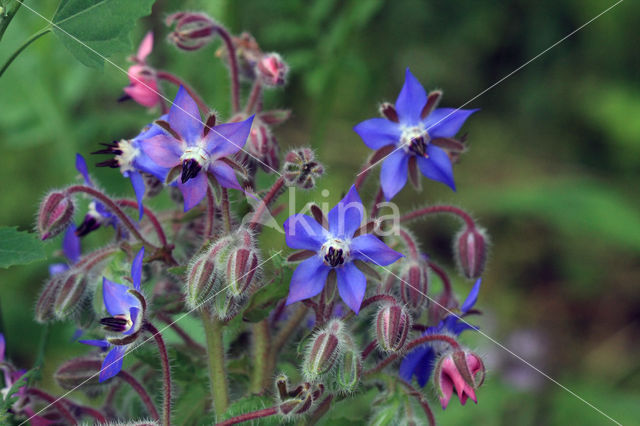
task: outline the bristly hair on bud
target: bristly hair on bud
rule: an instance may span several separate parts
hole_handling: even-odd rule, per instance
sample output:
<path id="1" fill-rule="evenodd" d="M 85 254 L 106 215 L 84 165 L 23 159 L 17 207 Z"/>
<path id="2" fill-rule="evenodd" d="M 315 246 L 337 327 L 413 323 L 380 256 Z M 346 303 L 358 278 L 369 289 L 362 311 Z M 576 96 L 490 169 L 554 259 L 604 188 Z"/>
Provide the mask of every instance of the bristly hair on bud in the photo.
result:
<path id="1" fill-rule="evenodd" d="M 342 356 L 346 337 L 344 323 L 338 319 L 332 319 L 325 327 L 316 333 L 307 346 L 302 368 L 303 375 L 307 381 L 314 382 L 331 371 Z"/>
<path id="2" fill-rule="evenodd" d="M 412 326 L 412 318 L 408 310 L 403 306 L 397 303 L 383 303 L 376 316 L 375 327 L 375 333 L 379 348 L 383 351 L 390 353 L 399 352 L 403 349 Z"/>
<path id="3" fill-rule="evenodd" d="M 36 303 L 34 314 L 37 322 L 42 324 L 53 321 L 57 319 L 54 308 L 54 303 L 58 296 L 59 290 L 63 282 L 63 278 L 64 274 L 57 274 L 52 277 L 50 277 L 43 287 L 39 297 Z"/>
<path id="4" fill-rule="evenodd" d="M 83 270 L 77 268 L 73 268 L 60 275 L 63 275 L 53 306 L 55 315 L 59 319 L 63 319 L 69 316 L 73 316 L 80 311 L 87 301 L 89 279 Z"/>
<path id="5" fill-rule="evenodd" d="M 485 268 L 489 243 L 489 239 L 485 230 L 477 226 L 465 226 L 461 232 L 456 235 L 454 242 L 454 251 L 457 264 L 460 271 L 467 278 L 473 280 L 480 278 Z"/>
<path id="6" fill-rule="evenodd" d="M 294 149 L 286 154 L 282 172 L 285 182 L 287 186 L 295 186 L 302 189 L 311 189 L 315 187 L 315 180 L 321 176 L 324 172 L 324 166 L 316 161 L 313 151 L 309 148 L 304 148 Z"/>
<path id="7" fill-rule="evenodd" d="M 37 219 L 37 228 L 42 240 L 54 237 L 66 229 L 73 219 L 74 208 L 74 204 L 71 198 L 63 192 L 57 191 L 53 191 L 46 195 L 44 199 L 41 203 Z"/>
<path id="8" fill-rule="evenodd" d="M 168 16 L 165 22 L 167 26 L 171 26 L 175 24 L 173 31 L 168 35 L 169 42 L 182 50 L 191 51 L 197 50 L 203 47 L 211 41 L 216 34 L 216 27 L 219 25 L 211 18 L 204 13 L 186 12 L 179 12 Z"/>
<path id="9" fill-rule="evenodd" d="M 287 75 L 289 68 L 287 65 L 278 53 L 268 53 L 263 55 L 262 56 L 256 66 L 256 74 L 265 87 L 280 87 L 285 85 Z"/>
<path id="10" fill-rule="evenodd" d="M 399 285 L 399 289 L 400 297 L 403 303 L 413 310 L 419 311 L 427 307 L 429 303 L 428 293 L 430 278 L 428 263 L 422 259 L 417 260 L 407 259 L 404 263 L 400 275 L 401 279 Z"/>
<path id="11" fill-rule="evenodd" d="M 232 245 L 232 237 L 226 236 L 214 242 L 201 254 L 194 257 L 187 269 L 186 282 L 186 303 L 192 309 L 213 303 L 213 296 L 224 279 L 224 264 Z"/>

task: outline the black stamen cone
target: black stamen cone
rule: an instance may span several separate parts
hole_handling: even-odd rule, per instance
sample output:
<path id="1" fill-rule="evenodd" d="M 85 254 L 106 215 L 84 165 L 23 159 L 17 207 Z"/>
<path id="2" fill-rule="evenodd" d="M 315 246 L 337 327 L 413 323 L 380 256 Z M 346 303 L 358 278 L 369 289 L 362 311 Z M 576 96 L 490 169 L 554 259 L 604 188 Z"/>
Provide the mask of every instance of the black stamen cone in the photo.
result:
<path id="1" fill-rule="evenodd" d="M 411 140 L 410 146 L 409 148 L 412 152 L 421 157 L 426 157 L 427 155 L 426 151 L 427 145 L 423 136 L 419 136 Z"/>
<path id="2" fill-rule="evenodd" d="M 202 166 L 194 159 L 184 160 L 182 166 L 182 171 L 181 180 L 184 185 L 189 179 L 196 177 L 202 168 Z"/>
<path id="3" fill-rule="evenodd" d="M 96 218 L 90 215 L 86 215 L 81 225 L 76 229 L 75 234 L 79 237 L 83 237 L 100 227 L 100 224 Z"/>
<path id="4" fill-rule="evenodd" d="M 331 267 L 335 267 L 344 263 L 343 250 L 341 249 L 334 249 L 334 247 L 329 247 L 328 251 L 324 258 L 324 259 Z"/>
<path id="5" fill-rule="evenodd" d="M 129 325 L 129 321 L 124 318 L 111 317 L 107 317 L 100 320 L 100 323 L 104 326 L 106 330 L 119 333 L 123 332 L 127 330 Z"/>

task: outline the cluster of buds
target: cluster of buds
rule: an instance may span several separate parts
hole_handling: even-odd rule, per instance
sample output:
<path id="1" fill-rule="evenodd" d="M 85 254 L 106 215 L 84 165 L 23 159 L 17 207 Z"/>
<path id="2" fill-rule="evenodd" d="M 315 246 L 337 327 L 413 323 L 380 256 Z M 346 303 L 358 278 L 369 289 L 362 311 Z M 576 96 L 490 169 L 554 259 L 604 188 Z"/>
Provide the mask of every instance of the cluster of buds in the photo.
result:
<path id="1" fill-rule="evenodd" d="M 466 278 L 471 279 L 476 279 L 480 277 L 484 271 L 487 258 L 488 237 L 485 231 L 475 226 L 467 226 L 455 237 L 455 247 L 456 259 L 459 269 Z"/>
<path id="2" fill-rule="evenodd" d="M 443 409 L 446 408 L 453 393 L 454 387 L 462 405 L 464 405 L 469 397 L 476 403 L 478 402 L 474 391 L 484 383 L 485 371 L 484 363 L 478 355 L 472 352 L 461 350 L 446 352 L 442 354 L 436 364 L 434 372 L 435 386 Z"/>
<path id="3" fill-rule="evenodd" d="M 315 160 L 315 155 L 311 149 L 306 147 L 293 150 L 287 153 L 285 157 L 285 162 L 282 169 L 282 174 L 285 180 L 286 186 L 295 186 L 302 189 L 311 189 L 315 187 L 316 181 L 324 172 L 324 166 Z"/>
<path id="4" fill-rule="evenodd" d="M 173 30 L 168 36 L 168 41 L 183 50 L 190 51 L 201 49 L 215 37 L 218 26 L 215 21 L 204 13 L 184 12 L 178 12 L 167 17 L 165 22 L 167 26 L 174 26 Z"/>
<path id="5" fill-rule="evenodd" d="M 287 418 L 305 414 L 309 411 L 317 400 L 323 396 L 325 388 L 323 384 L 313 384 L 305 382 L 292 389 L 290 387 L 287 376 L 281 374 L 275 379 L 276 394 L 278 397 L 278 410 L 280 414 Z"/>

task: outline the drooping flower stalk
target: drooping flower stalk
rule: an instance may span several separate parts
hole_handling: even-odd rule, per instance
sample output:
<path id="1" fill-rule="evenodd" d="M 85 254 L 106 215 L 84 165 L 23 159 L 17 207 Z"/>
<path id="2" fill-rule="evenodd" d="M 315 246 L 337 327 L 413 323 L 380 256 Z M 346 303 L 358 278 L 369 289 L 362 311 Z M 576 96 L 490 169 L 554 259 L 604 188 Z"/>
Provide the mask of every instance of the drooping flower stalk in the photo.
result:
<path id="1" fill-rule="evenodd" d="M 436 424 L 435 418 L 432 410 L 427 399 L 417 390 L 410 384 L 404 380 L 399 380 L 399 383 L 403 385 L 406 389 L 405 390 L 407 395 L 415 397 L 425 413 L 427 417 L 429 422 L 429 426 L 435 426 Z"/>
<path id="2" fill-rule="evenodd" d="M 149 219 L 155 231 L 162 246 L 167 246 L 167 239 L 164 231 L 160 222 L 156 216 L 155 213 L 145 206 L 143 206 L 144 215 Z M 115 201 L 119 206 L 134 208 L 138 208 L 138 202 L 133 200 L 124 199 L 120 199 Z"/>
<path id="3" fill-rule="evenodd" d="M 448 213 L 456 215 L 462 219 L 466 224 L 469 228 L 475 228 L 475 222 L 469 214 L 463 210 L 454 206 L 446 205 L 435 205 L 416 210 L 406 214 L 400 217 L 400 222 L 404 222 L 416 219 L 422 216 L 426 216 L 431 214 Z"/>
<path id="4" fill-rule="evenodd" d="M 54 397 L 45 392 L 40 390 L 36 388 L 27 388 L 26 393 L 39 398 L 47 402 L 56 408 L 57 411 L 71 424 L 77 424 L 77 421 L 73 415 L 65 405 L 62 399 Z"/>
<path id="5" fill-rule="evenodd" d="M 245 109 L 245 113 L 250 114 L 254 112 L 260 112 L 262 100 L 262 84 L 260 80 L 256 79 L 253 84 Z"/>
<path id="6" fill-rule="evenodd" d="M 155 341 L 160 355 L 163 374 L 163 390 L 164 394 L 163 403 L 163 414 L 162 419 L 163 425 L 168 426 L 171 424 L 171 386 L 172 388 L 170 366 L 166 346 L 160 332 L 150 322 L 146 322 L 144 325 L 145 330 L 151 334 Z"/>
<path id="7" fill-rule="evenodd" d="M 205 102 L 198 93 L 183 80 L 175 75 L 166 71 L 158 70 L 156 74 L 157 78 L 161 80 L 164 80 L 178 87 L 184 87 L 185 89 L 198 105 L 201 110 L 206 112 L 210 110 L 209 106 Z"/>
<path id="8" fill-rule="evenodd" d="M 154 420 L 158 421 L 160 420 L 160 416 L 154 403 L 153 400 L 147 392 L 143 385 L 132 375 L 128 372 L 124 370 L 120 370 L 117 376 L 118 377 L 131 386 L 133 390 L 137 393 L 145 406 L 149 414 Z"/>
<path id="9" fill-rule="evenodd" d="M 224 43 L 228 53 L 228 57 L 231 83 L 231 98 L 232 110 L 235 115 L 240 109 L 240 89 L 239 80 L 238 65 L 236 53 L 236 49 L 229 32 L 225 28 L 218 24 L 214 24 L 214 29 L 218 32 Z"/>

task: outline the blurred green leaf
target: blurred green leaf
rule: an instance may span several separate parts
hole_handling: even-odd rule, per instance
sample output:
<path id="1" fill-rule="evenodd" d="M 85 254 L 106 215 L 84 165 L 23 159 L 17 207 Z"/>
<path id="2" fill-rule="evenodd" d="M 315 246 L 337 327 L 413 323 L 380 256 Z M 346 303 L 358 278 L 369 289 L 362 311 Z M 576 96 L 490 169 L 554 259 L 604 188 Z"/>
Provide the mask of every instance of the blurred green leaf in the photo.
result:
<path id="1" fill-rule="evenodd" d="M 45 259 L 46 255 L 43 245 L 34 234 L 23 231 L 18 231 L 16 227 L 0 227 L 0 268 L 7 268 L 14 265 L 21 265 L 30 263 L 34 261 Z"/>
<path id="2" fill-rule="evenodd" d="M 62 0 L 53 18 L 53 28 L 54 32 L 67 49 L 82 63 L 87 66 L 101 69 L 104 63 L 103 56 L 110 56 L 117 53 L 130 51 L 132 47 L 129 35 L 139 17 L 148 15 L 155 0 L 97 0 Z"/>

